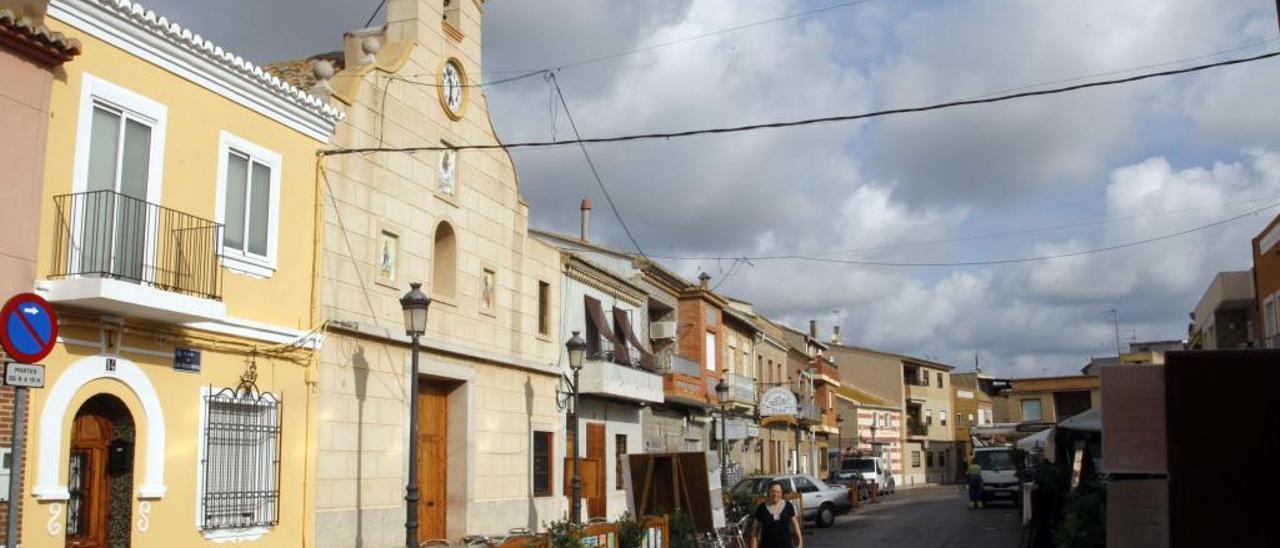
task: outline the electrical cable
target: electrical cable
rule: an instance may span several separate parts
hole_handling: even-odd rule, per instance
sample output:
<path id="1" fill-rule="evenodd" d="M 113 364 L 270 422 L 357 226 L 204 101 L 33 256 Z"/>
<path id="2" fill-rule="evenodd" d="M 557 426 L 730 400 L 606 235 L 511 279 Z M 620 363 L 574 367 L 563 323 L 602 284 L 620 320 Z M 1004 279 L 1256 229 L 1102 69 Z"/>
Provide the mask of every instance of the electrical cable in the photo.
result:
<path id="1" fill-rule="evenodd" d="M 622 135 L 609 137 L 585 138 L 545 141 L 533 141 L 499 144 L 478 144 L 453 146 L 385 147 L 352 148 L 323 150 L 317 153 L 324 156 L 380 152 L 404 152 L 437 151 L 449 148 L 460 150 L 539 148 L 592 143 L 608 143 L 679 138 L 706 135 L 722 134 L 860 120 L 901 114 L 925 112 L 967 106 L 997 103 L 1031 97 L 1055 95 L 1092 88 L 1112 86 L 1145 80 L 1191 73 L 1222 67 L 1258 61 L 1280 56 L 1280 50 L 1248 57 L 1231 59 L 1179 69 L 1142 74 L 1123 78 L 1097 81 L 1036 91 L 1029 91 L 992 97 L 944 102 L 921 106 L 881 110 L 861 113 L 776 122 L 667 132 Z"/>
<path id="2" fill-rule="evenodd" d="M 826 251 L 808 254 L 818 256 L 826 256 L 844 253 L 859 253 L 892 249 L 974 241 L 1032 234 L 1082 227 L 1102 225 L 1135 220 L 1139 220 L 1168 215 L 1273 201 L 1280 197 L 1271 197 L 1233 202 L 1223 202 L 1210 205 L 1160 211 L 1130 216 L 1095 219 L 1062 224 L 994 232 L 942 239 L 890 243 L 877 246 Z M 674 258 L 667 256 L 655 255 L 659 258 Z"/>
<path id="3" fill-rule="evenodd" d="M 550 73 L 550 80 L 554 87 L 564 111 L 592 174 L 617 220 L 623 229 L 626 235 L 641 256 L 645 258 L 645 253 L 625 222 L 603 181 L 580 135 L 574 119 L 568 106 L 562 91 L 553 73 Z"/>
<path id="4" fill-rule="evenodd" d="M 366 22 L 361 28 L 368 28 L 372 23 L 378 14 L 386 4 L 386 0 L 381 0 L 375 9 L 370 15 Z"/>
<path id="5" fill-rule="evenodd" d="M 1095 254 L 1145 245 L 1171 239 L 1206 230 L 1246 218 L 1276 207 L 1280 207 L 1280 201 L 1266 206 L 1189 229 L 1144 239 L 1109 246 L 1059 254 L 1004 259 L 949 262 L 901 262 L 856 260 L 802 255 L 750 256 L 734 257 L 697 256 L 691 257 L 657 256 L 653 257 L 671 260 L 698 260 L 702 261 L 739 259 L 749 261 L 776 261 L 789 260 L 862 266 L 895 267 L 924 267 L 939 268 L 1002 265 L 1037 262 Z"/>

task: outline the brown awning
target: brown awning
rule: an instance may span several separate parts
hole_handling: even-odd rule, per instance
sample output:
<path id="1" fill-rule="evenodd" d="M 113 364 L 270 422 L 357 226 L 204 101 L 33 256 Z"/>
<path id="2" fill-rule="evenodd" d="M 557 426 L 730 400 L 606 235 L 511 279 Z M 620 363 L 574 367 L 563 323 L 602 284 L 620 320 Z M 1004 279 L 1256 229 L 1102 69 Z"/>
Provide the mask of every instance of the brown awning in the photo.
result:
<path id="1" fill-rule="evenodd" d="M 590 296 L 584 296 L 586 310 L 589 320 L 595 328 L 596 333 L 613 345 L 616 356 L 619 351 L 625 356 L 626 350 L 625 345 L 618 340 L 604 314 L 600 301 Z M 588 337 L 589 350 L 594 354 L 598 354 L 600 350 L 599 338 Z"/>
<path id="2" fill-rule="evenodd" d="M 626 310 L 614 306 L 613 311 L 615 323 L 622 331 L 624 336 L 631 345 L 635 347 L 640 354 L 641 364 L 646 369 L 653 370 L 656 364 L 656 361 L 649 347 L 645 344 L 637 337 L 633 328 Z"/>

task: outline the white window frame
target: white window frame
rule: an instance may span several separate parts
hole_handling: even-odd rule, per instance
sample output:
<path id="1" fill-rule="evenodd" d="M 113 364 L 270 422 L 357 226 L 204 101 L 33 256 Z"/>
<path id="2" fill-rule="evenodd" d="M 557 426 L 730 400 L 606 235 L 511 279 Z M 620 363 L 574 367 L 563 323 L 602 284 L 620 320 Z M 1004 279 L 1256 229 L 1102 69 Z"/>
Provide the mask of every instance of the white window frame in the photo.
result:
<path id="1" fill-rule="evenodd" d="M 162 195 L 165 135 L 167 123 L 167 106 L 140 94 L 86 72 L 82 76 L 79 117 L 77 123 L 74 163 L 72 182 L 72 193 L 79 194 L 87 191 L 90 150 L 92 138 L 92 122 L 95 105 L 100 104 L 123 113 L 121 124 L 125 117 L 144 123 L 151 128 L 151 139 L 149 149 L 147 191 L 146 202 L 159 205 Z M 154 265 L 154 247 L 149 247 L 145 250 L 144 265 Z M 74 266 L 79 260 L 79 254 L 73 249 L 68 251 Z M 148 234 L 154 233 L 156 226 L 153 220 L 147 228 Z M 144 267 L 144 276 L 151 277 L 155 271 Z M 73 211 L 73 223 L 78 223 L 79 213 Z M 79 226 L 72 226 L 72 234 L 79 234 Z"/>
<path id="2" fill-rule="evenodd" d="M 167 106 L 137 93 L 88 73 L 84 73 L 80 101 L 80 109 L 77 129 L 73 179 L 73 194 L 87 191 L 87 184 L 91 138 L 92 114 L 96 102 L 125 112 L 148 123 L 152 130 L 148 171 L 147 202 L 159 204 L 162 195 L 164 148 L 167 120 Z"/>
<path id="3" fill-rule="evenodd" d="M 710 331 L 706 331 L 704 336 L 705 338 L 704 347 L 706 367 L 707 371 L 717 371 L 716 354 L 718 348 L 717 343 L 718 338 L 715 332 Z"/>
<path id="4" fill-rule="evenodd" d="M 225 225 L 228 157 L 232 151 L 248 156 L 252 162 L 263 164 L 270 168 L 270 200 L 268 212 L 267 254 L 263 256 L 226 247 L 222 241 L 218 242 L 222 253 L 223 265 L 232 271 L 257 277 L 270 278 L 278 268 L 278 232 L 280 213 L 280 192 L 283 161 L 281 154 L 224 130 L 220 134 L 218 150 L 215 221 Z M 248 221 L 248 209 L 245 214 Z"/>

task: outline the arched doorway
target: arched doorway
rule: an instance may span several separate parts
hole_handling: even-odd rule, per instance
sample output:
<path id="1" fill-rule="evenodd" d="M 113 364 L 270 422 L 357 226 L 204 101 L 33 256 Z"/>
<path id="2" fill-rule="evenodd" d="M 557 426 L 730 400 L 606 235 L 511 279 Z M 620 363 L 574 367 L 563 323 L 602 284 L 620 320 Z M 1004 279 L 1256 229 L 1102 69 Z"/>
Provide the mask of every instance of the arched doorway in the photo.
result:
<path id="1" fill-rule="evenodd" d="M 66 527 L 66 547 L 71 548 L 128 547 L 130 543 L 133 481 L 135 427 L 132 416 L 122 401 L 112 395 L 99 394 L 86 401 L 77 412 L 74 420 L 68 455 L 68 489 L 70 496 L 67 502 Z"/>

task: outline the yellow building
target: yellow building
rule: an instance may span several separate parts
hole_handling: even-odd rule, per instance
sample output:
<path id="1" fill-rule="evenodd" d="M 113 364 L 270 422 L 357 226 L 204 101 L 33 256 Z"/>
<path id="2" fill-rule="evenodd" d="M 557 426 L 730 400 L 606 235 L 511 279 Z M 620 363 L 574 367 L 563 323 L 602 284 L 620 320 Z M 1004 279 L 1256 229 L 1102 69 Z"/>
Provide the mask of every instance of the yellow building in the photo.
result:
<path id="1" fill-rule="evenodd" d="M 313 381 L 317 150 L 327 143 L 340 113 L 158 15 L 123 0 L 54 0 L 45 24 L 81 42 L 84 54 L 58 72 L 52 85 L 36 287 L 59 311 L 61 332 L 56 348 L 46 360 L 46 387 L 32 390 L 23 500 L 22 546 L 29 548 L 77 546 L 193 547 L 232 541 L 284 547 L 303 546 L 308 517 L 309 384 Z"/>

